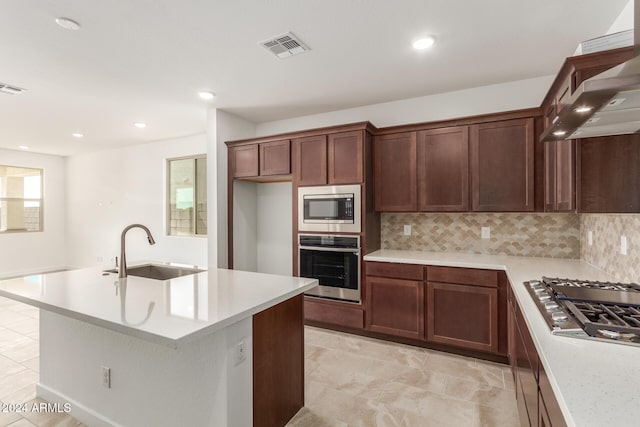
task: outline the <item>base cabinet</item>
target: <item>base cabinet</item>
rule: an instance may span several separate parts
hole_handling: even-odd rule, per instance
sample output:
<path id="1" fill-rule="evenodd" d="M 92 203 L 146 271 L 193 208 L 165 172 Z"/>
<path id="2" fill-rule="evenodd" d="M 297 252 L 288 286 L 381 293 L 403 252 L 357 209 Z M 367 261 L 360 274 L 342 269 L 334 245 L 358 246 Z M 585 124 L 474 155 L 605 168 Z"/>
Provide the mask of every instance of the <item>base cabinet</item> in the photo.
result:
<path id="1" fill-rule="evenodd" d="M 328 324 L 351 329 L 364 329 L 364 312 L 361 305 L 346 303 L 313 297 L 305 297 L 304 306 L 304 315 L 305 321 L 315 323 Z"/>

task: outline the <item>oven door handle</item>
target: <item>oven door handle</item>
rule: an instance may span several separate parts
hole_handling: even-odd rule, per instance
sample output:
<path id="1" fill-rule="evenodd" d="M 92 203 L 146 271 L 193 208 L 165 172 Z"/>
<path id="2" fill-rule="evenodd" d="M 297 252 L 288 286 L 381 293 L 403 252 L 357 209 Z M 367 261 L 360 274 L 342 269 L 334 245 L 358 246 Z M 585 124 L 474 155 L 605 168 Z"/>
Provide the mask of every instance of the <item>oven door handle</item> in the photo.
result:
<path id="1" fill-rule="evenodd" d="M 301 250 L 303 249 L 307 250 L 320 251 L 332 252 L 353 253 L 357 255 L 359 253 L 359 249 L 341 248 L 329 248 L 317 247 L 303 246 L 299 246 L 300 251 Z"/>

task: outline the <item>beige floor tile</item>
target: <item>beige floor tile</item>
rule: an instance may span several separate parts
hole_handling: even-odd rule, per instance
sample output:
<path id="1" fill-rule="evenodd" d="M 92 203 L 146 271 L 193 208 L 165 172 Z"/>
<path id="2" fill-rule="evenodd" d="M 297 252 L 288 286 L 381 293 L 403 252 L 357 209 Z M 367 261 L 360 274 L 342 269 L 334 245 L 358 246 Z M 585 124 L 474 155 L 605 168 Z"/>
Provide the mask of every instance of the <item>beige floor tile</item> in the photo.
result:
<path id="1" fill-rule="evenodd" d="M 47 406 L 47 402 L 39 397 L 28 402 L 29 407 L 36 403 L 37 410 L 25 413 L 24 416 L 26 418 L 38 427 L 75 427 L 79 423 L 76 419 L 65 413 L 57 410 L 58 406 Z M 60 411 L 62 411 L 62 407 L 60 407 Z M 50 408 L 52 412 L 48 412 Z M 43 404 L 46 406 L 39 406 Z"/>
<path id="2" fill-rule="evenodd" d="M 10 408 L 6 408 L 7 412 L 0 411 L 0 427 L 4 427 L 22 418 L 20 414 Z M 4 403 L 0 402 L 0 408 L 4 408 L 3 404 Z"/>
<path id="3" fill-rule="evenodd" d="M 0 311 L 0 326 L 5 327 L 5 325 L 11 323 L 15 323 L 19 321 L 28 320 L 32 319 L 31 317 L 27 316 L 9 308 L 3 307 Z"/>
<path id="4" fill-rule="evenodd" d="M 322 413 L 317 413 L 304 406 L 286 425 L 288 427 L 348 427 L 348 424 L 344 422 L 339 422 Z"/>
<path id="5" fill-rule="evenodd" d="M 23 361 L 20 363 L 27 368 L 35 372 L 39 372 L 39 357 L 38 357 Z"/>
<path id="6" fill-rule="evenodd" d="M 10 375 L 24 370 L 26 369 L 24 366 L 17 362 L 4 356 L 0 355 L 0 378 L 4 378 L 4 376 Z"/>
<path id="7" fill-rule="evenodd" d="M 35 332 L 39 332 L 39 320 L 30 316 L 25 319 L 17 320 L 14 322 L 6 322 L 3 327 L 5 328 L 24 335 Z"/>
<path id="8" fill-rule="evenodd" d="M 38 341 L 25 337 L 15 341 L 13 344 L 0 347 L 0 355 L 11 359 L 17 362 L 21 362 L 38 357 L 39 355 L 39 348 Z"/>
<path id="9" fill-rule="evenodd" d="M 472 402 L 481 405 L 489 407 L 501 412 L 504 412 L 510 415 L 517 415 L 517 410 L 515 398 L 515 393 L 511 390 L 491 386 L 480 382 L 454 377 L 448 377 L 445 389 L 445 395 L 454 398 Z"/>
<path id="10" fill-rule="evenodd" d="M 0 330 L 0 348 L 10 345 L 14 344 L 15 342 L 20 340 L 24 338 L 24 335 L 11 330 L 6 329 L 3 326 Z"/>
<path id="11" fill-rule="evenodd" d="M 36 398 L 36 384 L 35 382 L 22 387 L 17 389 L 10 393 L 5 396 L 6 401 L 10 402 L 21 403 L 27 402 L 35 398 Z"/>
<path id="12" fill-rule="evenodd" d="M 513 414 L 511 413 L 507 414 L 502 412 L 497 411 L 493 408 L 482 405 L 475 406 L 473 427 L 521 427 L 520 420 L 517 413 Z"/>
<path id="13" fill-rule="evenodd" d="M 3 376 L 2 380 L 0 383 L 0 400 L 9 403 L 15 403 L 24 402 L 25 400 L 16 399 L 16 394 L 25 387 L 32 386 L 35 388 L 35 385 L 39 377 L 38 373 L 25 369 L 25 370 L 15 373 Z"/>
<path id="14" fill-rule="evenodd" d="M 478 364 L 475 359 L 444 353 L 439 353 L 435 354 L 430 354 L 425 363 L 425 369 L 441 373 L 450 376 L 471 380 L 495 387 L 504 388 L 504 382 L 502 368 L 495 366 L 484 364 Z"/>
<path id="15" fill-rule="evenodd" d="M 39 427 L 37 426 L 36 426 L 25 418 L 20 418 L 19 420 L 13 423 L 8 425 L 7 427 Z"/>

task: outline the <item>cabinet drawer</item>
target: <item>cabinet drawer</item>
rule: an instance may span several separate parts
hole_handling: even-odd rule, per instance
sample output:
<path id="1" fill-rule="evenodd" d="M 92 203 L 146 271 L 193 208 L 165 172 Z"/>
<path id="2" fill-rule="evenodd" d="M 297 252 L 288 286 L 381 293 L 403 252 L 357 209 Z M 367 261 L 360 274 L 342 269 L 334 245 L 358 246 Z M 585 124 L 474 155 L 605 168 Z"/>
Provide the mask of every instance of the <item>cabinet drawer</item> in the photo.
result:
<path id="1" fill-rule="evenodd" d="M 489 287 L 498 287 L 498 271 L 496 270 L 475 269 L 454 267 L 449 267 L 429 266 L 427 269 L 427 280 L 433 282 L 439 282 L 470 285 Z"/>
<path id="2" fill-rule="evenodd" d="M 423 281 L 424 279 L 424 273 L 425 267 L 421 265 L 395 263 L 375 262 L 366 262 L 366 275 L 371 276 L 388 277 L 401 279 Z"/>
<path id="3" fill-rule="evenodd" d="M 353 307 L 337 305 L 320 301 L 316 301 L 312 299 L 305 299 L 304 306 L 304 314 L 305 320 L 309 320 L 337 325 L 347 327 L 360 329 L 364 329 L 364 313 L 362 309 L 358 307 Z"/>

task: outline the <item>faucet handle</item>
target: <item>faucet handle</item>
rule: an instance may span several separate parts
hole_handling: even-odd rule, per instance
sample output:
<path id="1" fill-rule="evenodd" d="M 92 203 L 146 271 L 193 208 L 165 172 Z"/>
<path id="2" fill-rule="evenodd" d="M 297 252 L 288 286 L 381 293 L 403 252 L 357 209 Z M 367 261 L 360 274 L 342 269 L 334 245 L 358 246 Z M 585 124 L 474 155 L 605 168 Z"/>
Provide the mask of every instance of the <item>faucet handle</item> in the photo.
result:
<path id="1" fill-rule="evenodd" d="M 118 261 L 118 256 L 116 256 L 115 259 L 115 267 L 116 269 L 119 268 Z"/>

